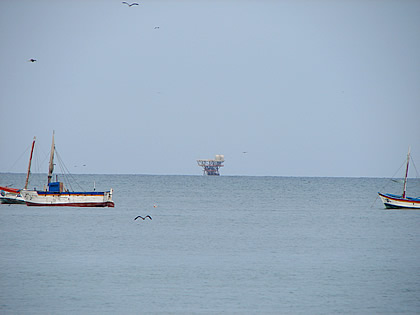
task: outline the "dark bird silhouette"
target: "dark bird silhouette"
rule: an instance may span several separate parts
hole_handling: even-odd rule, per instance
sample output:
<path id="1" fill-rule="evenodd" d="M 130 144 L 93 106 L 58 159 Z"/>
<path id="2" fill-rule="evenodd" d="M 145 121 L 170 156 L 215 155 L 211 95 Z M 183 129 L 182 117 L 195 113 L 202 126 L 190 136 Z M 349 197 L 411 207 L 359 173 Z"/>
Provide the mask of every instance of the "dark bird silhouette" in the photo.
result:
<path id="1" fill-rule="evenodd" d="M 150 215 L 145 216 L 147 217 L 138 216 L 135 218 L 133 219 L 136 220 L 139 218 L 143 219 L 141 220 L 146 220 L 144 219 L 149 218 L 151 221 L 152 219 Z"/>
<path id="2" fill-rule="evenodd" d="M 32 58 L 27 61 L 32 62 L 36 62 L 38 60 L 34 59 L 32 59 Z"/>
<path id="3" fill-rule="evenodd" d="M 124 1 L 124 2 L 121 3 L 128 5 L 130 7 L 136 5 L 140 5 L 137 3 L 132 3 L 130 4 Z"/>

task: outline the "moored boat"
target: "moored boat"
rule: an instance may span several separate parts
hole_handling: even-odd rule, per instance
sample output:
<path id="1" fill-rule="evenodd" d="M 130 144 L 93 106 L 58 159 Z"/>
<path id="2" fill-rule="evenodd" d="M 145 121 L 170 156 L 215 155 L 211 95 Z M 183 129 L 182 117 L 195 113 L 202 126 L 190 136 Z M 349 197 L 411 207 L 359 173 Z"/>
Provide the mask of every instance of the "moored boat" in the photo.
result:
<path id="1" fill-rule="evenodd" d="M 402 208 L 411 209 L 420 209 L 420 198 L 415 198 L 407 197 L 403 198 L 401 195 L 387 194 L 378 193 L 380 197 L 386 208 L 391 209 L 404 209 Z"/>
<path id="2" fill-rule="evenodd" d="M 115 207 L 114 203 L 112 199 L 113 190 L 102 192 L 90 191 L 92 192 L 71 192 L 65 188 L 63 183 L 58 181 L 52 182 L 54 166 L 54 155 L 55 149 L 54 134 L 53 132 L 52 142 L 49 165 L 48 182 L 48 189 L 44 190 L 28 190 L 26 187 L 19 192 L 28 206 L 60 206 L 83 207 Z"/>
<path id="3" fill-rule="evenodd" d="M 0 186 L 0 203 L 5 204 L 25 204 L 25 200 L 23 198 L 20 193 L 20 189 L 13 188 Z"/>
<path id="4" fill-rule="evenodd" d="M 113 190 L 102 192 L 71 192 L 66 190 L 62 191 L 59 187 L 64 187 L 61 182 L 50 182 L 48 191 L 28 190 L 22 190 L 21 193 L 28 207 L 29 206 L 60 206 L 83 207 L 114 207 L 114 203 L 112 200 L 112 196 Z"/>
<path id="5" fill-rule="evenodd" d="M 20 195 L 21 190 L 19 189 L 8 187 L 4 187 L 0 186 L 0 203 L 5 204 L 25 204 L 25 202 L 24 198 Z M 32 158 L 33 154 L 36 137 L 34 137 L 32 144 L 27 173 L 24 189 L 27 189 L 31 167 Z"/>
<path id="6" fill-rule="evenodd" d="M 409 167 L 410 157 L 410 148 L 408 151 L 407 158 L 405 175 L 403 187 L 403 191 L 402 195 L 398 195 L 386 193 L 382 193 L 378 192 L 379 196 L 387 209 L 420 209 L 420 197 L 410 197 L 406 196 L 407 180 Z"/>

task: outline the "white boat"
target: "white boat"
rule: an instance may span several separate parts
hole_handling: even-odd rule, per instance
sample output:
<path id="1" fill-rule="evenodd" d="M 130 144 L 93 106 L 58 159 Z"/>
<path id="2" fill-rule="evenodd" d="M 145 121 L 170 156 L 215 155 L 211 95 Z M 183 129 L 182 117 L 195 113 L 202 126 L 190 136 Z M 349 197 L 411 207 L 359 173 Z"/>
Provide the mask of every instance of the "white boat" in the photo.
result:
<path id="1" fill-rule="evenodd" d="M 25 201 L 27 206 L 60 206 L 83 207 L 114 207 L 114 203 L 112 200 L 112 196 L 113 190 L 102 192 L 70 192 L 65 190 L 61 182 L 54 182 L 49 185 L 49 191 L 22 190 L 21 193 Z"/>
<path id="2" fill-rule="evenodd" d="M 113 190 L 111 188 L 109 191 L 101 192 L 91 191 L 93 192 L 71 192 L 65 188 L 63 183 L 58 181 L 52 182 L 54 166 L 54 154 L 55 150 L 54 135 L 53 132 L 52 142 L 49 165 L 48 182 L 48 189 L 44 190 L 28 190 L 26 187 L 20 191 L 20 193 L 24 200 L 27 206 L 60 206 L 83 207 L 114 207 L 114 203 L 112 199 Z"/>
<path id="3" fill-rule="evenodd" d="M 12 188 L 10 187 L 0 186 L 0 203 L 5 204 L 25 204 L 25 202 L 23 198 L 20 193 L 20 189 Z"/>
<path id="4" fill-rule="evenodd" d="M 21 191 L 22 190 L 5 186 L 7 187 L 0 186 L 0 203 L 5 204 L 25 204 L 25 202 L 24 198 L 23 198 L 20 193 Z M 26 178 L 25 187 L 23 188 L 27 189 L 29 179 L 32 157 L 36 138 L 35 136 L 32 143 L 31 154 L 30 152 L 29 164 Z"/>
<path id="5" fill-rule="evenodd" d="M 406 196 L 407 179 L 409 167 L 410 155 L 410 148 L 407 155 L 406 170 L 405 175 L 402 195 L 398 195 L 386 193 L 378 193 L 382 201 L 387 209 L 420 209 L 420 197 L 410 197 Z"/>

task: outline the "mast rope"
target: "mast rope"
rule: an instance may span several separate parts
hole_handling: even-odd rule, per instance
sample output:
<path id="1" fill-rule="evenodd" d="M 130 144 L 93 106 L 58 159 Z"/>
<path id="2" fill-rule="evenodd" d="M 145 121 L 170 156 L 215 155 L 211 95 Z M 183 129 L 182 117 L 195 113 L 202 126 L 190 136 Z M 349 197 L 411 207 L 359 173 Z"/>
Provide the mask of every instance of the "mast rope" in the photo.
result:
<path id="1" fill-rule="evenodd" d="M 414 162 L 414 159 L 411 157 L 410 156 L 412 164 L 413 165 L 416 172 L 416 178 L 419 178 L 420 176 L 418 171 Z"/>
<path id="2" fill-rule="evenodd" d="M 69 171 L 65 165 L 63 161 L 56 148 L 55 147 L 56 156 L 57 154 L 57 159 L 59 163 L 59 166 L 64 177 L 65 185 L 69 187 L 71 191 L 75 191 L 74 190 L 71 183 L 72 180 L 80 189 L 80 191 L 83 191 L 83 189 L 73 176 Z M 71 182 L 70 180 L 71 178 Z"/>
<path id="3" fill-rule="evenodd" d="M 8 171 L 7 171 L 8 173 L 11 172 L 16 165 L 29 150 L 31 148 L 32 144 L 32 142 L 19 157 L 12 165 L 13 166 L 9 167 Z"/>
<path id="4" fill-rule="evenodd" d="M 394 177 L 395 179 L 395 176 L 401 169 L 406 163 L 406 160 L 404 160 L 404 161 L 398 169 L 393 175 L 390 179 L 380 190 L 380 191 L 384 191 L 386 187 L 388 187 L 391 182 L 395 182 Z M 373 203 L 370 208 L 372 208 L 376 202 L 379 198 L 379 195 L 377 195 L 374 202 Z"/>

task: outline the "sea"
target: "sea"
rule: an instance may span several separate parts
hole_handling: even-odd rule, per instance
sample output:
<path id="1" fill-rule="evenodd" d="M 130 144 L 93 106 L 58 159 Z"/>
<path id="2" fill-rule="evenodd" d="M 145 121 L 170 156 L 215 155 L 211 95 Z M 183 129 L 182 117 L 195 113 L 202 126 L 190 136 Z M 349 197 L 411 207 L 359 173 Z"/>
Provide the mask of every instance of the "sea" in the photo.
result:
<path id="1" fill-rule="evenodd" d="M 114 189 L 115 208 L 29 207 L 22 205 L 0 205 L 0 314 L 420 314 L 420 210 L 386 210 L 377 196 L 377 192 L 401 193 L 402 185 L 383 178 L 249 177 L 244 176 L 72 175 L 77 184 L 72 190 L 100 191 Z M 23 187 L 25 174 L 4 174 L 0 175 L 0 186 Z M 420 196 L 420 179 L 409 179 L 408 196 Z M 29 188 L 42 188 L 47 175 L 34 174 Z M 133 220 L 138 215 L 152 218 Z"/>

